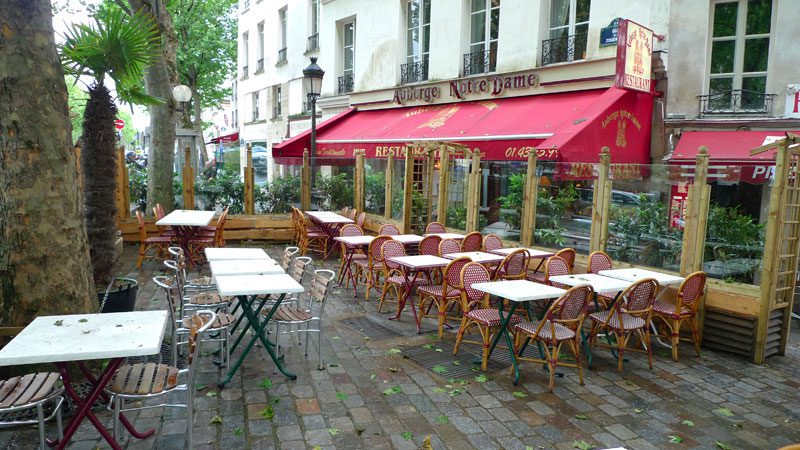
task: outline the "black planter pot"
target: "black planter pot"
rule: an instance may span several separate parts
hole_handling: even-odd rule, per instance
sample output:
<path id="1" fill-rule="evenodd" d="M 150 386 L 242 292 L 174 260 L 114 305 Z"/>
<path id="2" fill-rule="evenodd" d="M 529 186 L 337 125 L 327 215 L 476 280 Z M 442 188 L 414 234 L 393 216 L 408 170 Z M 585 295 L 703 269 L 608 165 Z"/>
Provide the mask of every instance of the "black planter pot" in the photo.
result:
<path id="1" fill-rule="evenodd" d="M 100 313 L 127 312 L 135 311 L 136 298 L 138 290 L 138 281 L 130 278 L 117 277 L 109 292 L 105 305 L 102 309 Z M 98 303 L 102 305 L 102 302 L 105 295 L 105 290 L 98 290 Z"/>

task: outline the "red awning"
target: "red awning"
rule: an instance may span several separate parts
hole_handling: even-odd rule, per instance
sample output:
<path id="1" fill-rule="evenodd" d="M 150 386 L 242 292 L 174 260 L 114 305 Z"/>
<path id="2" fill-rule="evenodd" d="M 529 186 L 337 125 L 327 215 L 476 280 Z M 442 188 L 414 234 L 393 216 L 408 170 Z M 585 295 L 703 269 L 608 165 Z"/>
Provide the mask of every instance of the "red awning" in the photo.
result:
<path id="1" fill-rule="evenodd" d="M 234 142 L 239 140 L 239 132 L 235 132 L 230 134 L 216 137 L 211 139 L 210 143 L 216 144 L 223 143 L 227 143 Z"/>
<path id="2" fill-rule="evenodd" d="M 649 163 L 650 122 L 653 98 L 646 94 L 612 88 L 605 90 L 593 90 L 469 102 L 363 111 L 350 110 L 326 121 L 317 128 L 317 155 L 322 158 L 352 158 L 356 149 L 364 149 L 367 157 L 385 157 L 389 154 L 402 155 L 407 144 L 416 141 L 451 141 L 480 149 L 484 160 L 524 160 L 535 147 L 541 159 L 575 162 L 596 162 L 601 146 L 611 147 L 613 163 Z M 306 132 L 273 146 L 273 154 L 280 163 L 297 163 L 304 149 L 310 147 L 310 132 Z"/>

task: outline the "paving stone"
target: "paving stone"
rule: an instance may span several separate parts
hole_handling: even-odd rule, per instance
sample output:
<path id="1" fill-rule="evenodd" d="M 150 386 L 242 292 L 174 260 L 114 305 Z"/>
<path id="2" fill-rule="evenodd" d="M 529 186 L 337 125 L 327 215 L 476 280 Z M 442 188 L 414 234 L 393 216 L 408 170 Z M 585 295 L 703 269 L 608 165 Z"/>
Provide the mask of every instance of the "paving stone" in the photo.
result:
<path id="1" fill-rule="evenodd" d="M 303 423 L 303 427 L 307 430 L 316 429 L 327 428 L 327 424 L 323 415 L 312 415 L 308 416 L 303 416 L 302 419 Z"/>

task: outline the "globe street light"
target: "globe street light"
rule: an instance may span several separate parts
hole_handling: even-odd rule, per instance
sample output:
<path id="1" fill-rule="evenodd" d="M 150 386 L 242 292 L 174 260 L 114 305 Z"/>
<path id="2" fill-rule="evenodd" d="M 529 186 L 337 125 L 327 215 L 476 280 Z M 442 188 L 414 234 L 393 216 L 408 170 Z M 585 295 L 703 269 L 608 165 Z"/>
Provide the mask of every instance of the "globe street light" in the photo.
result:
<path id="1" fill-rule="evenodd" d="M 316 101 L 320 96 L 322 80 L 325 72 L 316 64 L 318 58 L 310 57 L 311 64 L 303 70 L 304 84 L 308 99 L 311 104 L 311 163 L 310 167 L 311 171 L 311 188 L 315 187 L 315 169 L 316 147 Z"/>

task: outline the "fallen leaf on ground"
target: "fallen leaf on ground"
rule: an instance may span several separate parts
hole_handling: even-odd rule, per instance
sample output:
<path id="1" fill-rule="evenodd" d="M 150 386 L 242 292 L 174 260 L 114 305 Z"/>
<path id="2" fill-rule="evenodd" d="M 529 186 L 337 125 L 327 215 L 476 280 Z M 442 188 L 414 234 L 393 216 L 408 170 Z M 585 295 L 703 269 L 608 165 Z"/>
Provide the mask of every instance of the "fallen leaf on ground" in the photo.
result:
<path id="1" fill-rule="evenodd" d="M 401 435 L 404 439 L 408 440 L 412 440 L 413 436 L 411 432 L 406 431 L 401 434 Z"/>
<path id="2" fill-rule="evenodd" d="M 220 415 L 216 415 L 210 420 L 210 424 L 215 425 L 223 424 L 222 423 L 223 421 L 221 416 Z"/>
<path id="3" fill-rule="evenodd" d="M 721 415 L 725 417 L 734 417 L 735 414 L 728 408 L 719 408 L 714 411 Z"/>
<path id="4" fill-rule="evenodd" d="M 271 405 L 267 405 L 263 410 L 259 411 L 259 415 L 260 415 L 266 419 L 270 420 L 274 418 L 275 413 L 273 408 Z"/>
<path id="5" fill-rule="evenodd" d="M 639 414 L 643 412 L 643 409 L 639 408 L 634 408 L 634 413 Z"/>
<path id="6" fill-rule="evenodd" d="M 329 428 L 328 431 L 330 435 L 335 436 L 340 434 L 341 432 L 339 429 L 335 428 Z"/>
<path id="7" fill-rule="evenodd" d="M 337 392 L 336 394 L 336 398 L 339 400 L 345 400 L 348 398 L 348 394 L 343 392 Z"/>
<path id="8" fill-rule="evenodd" d="M 572 447 L 581 450 L 591 450 L 595 448 L 596 447 L 588 443 L 583 440 L 579 440 L 578 442 L 577 440 L 572 442 Z"/>
<path id="9" fill-rule="evenodd" d="M 392 354 L 398 354 L 402 353 L 401 349 L 393 348 L 387 351 L 389 352 L 387 353 Z"/>
<path id="10" fill-rule="evenodd" d="M 690 420 L 686 419 L 688 420 L 683 420 L 681 423 L 686 426 L 691 427 L 695 426 L 694 425 L 694 422 Z"/>
<path id="11" fill-rule="evenodd" d="M 206 395 L 208 397 L 215 397 L 217 396 L 217 392 L 213 391 L 209 391 L 211 392 L 207 392 Z"/>
<path id="12" fill-rule="evenodd" d="M 488 377 L 484 374 L 481 374 L 475 377 L 476 382 L 477 381 L 481 383 L 488 381 Z"/>
<path id="13" fill-rule="evenodd" d="M 453 360 L 452 364 L 458 366 L 462 365 L 461 364 L 460 361 L 456 361 L 458 360 L 454 361 Z"/>
<path id="14" fill-rule="evenodd" d="M 445 373 L 447 372 L 447 368 L 441 365 L 436 365 L 431 369 L 434 373 L 441 374 Z"/>
<path id="15" fill-rule="evenodd" d="M 731 450 L 731 447 L 728 445 L 722 442 L 718 441 L 714 441 L 715 446 L 721 450 Z"/>
<path id="16" fill-rule="evenodd" d="M 669 443 L 679 443 L 683 442 L 683 438 L 679 436 L 675 435 L 671 435 L 667 437 L 671 438 L 670 439 Z"/>
<path id="17" fill-rule="evenodd" d="M 511 393 L 514 397 L 521 398 L 527 397 L 528 395 L 527 393 L 520 391 L 515 391 Z"/>
<path id="18" fill-rule="evenodd" d="M 264 378 L 260 384 L 260 388 L 261 387 L 265 389 L 269 389 L 273 384 L 272 380 L 269 378 Z"/>
<path id="19" fill-rule="evenodd" d="M 393 395 L 400 393 L 402 393 L 402 389 L 398 386 L 394 386 L 383 391 L 383 394 L 388 396 Z"/>
<path id="20" fill-rule="evenodd" d="M 424 344 L 422 347 L 425 349 L 433 349 L 433 345 L 431 344 Z"/>
<path id="21" fill-rule="evenodd" d="M 244 432 L 244 430 L 242 427 L 238 427 L 233 431 L 234 435 L 238 436 L 242 436 Z"/>
<path id="22" fill-rule="evenodd" d="M 447 416 L 443 415 L 439 415 L 436 420 L 437 420 L 437 423 L 441 424 L 445 424 L 449 422 L 449 418 Z"/>
<path id="23" fill-rule="evenodd" d="M 393 373 L 399 372 L 398 371 L 399 369 L 395 367 L 390 367 L 388 370 Z"/>
<path id="24" fill-rule="evenodd" d="M 587 416 L 582 414 L 577 414 L 579 415 L 575 415 L 574 418 L 580 420 L 587 420 L 588 418 Z"/>
<path id="25" fill-rule="evenodd" d="M 444 393 L 447 391 L 443 388 L 439 387 L 436 387 L 432 390 L 436 393 Z"/>

